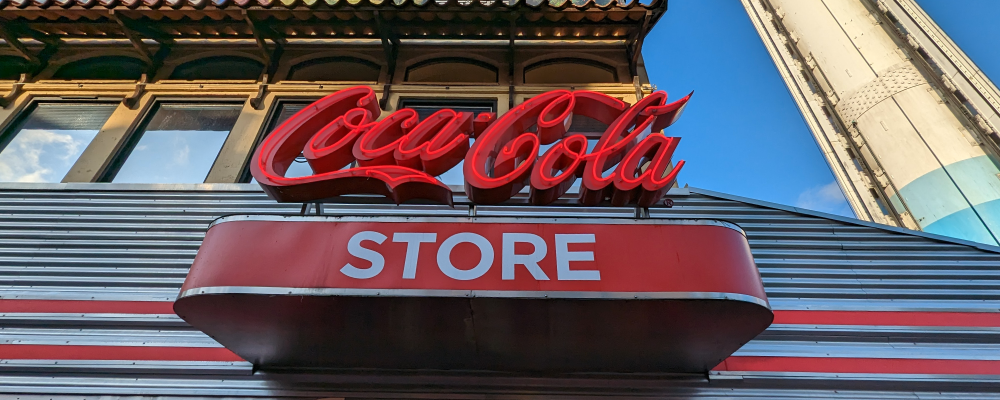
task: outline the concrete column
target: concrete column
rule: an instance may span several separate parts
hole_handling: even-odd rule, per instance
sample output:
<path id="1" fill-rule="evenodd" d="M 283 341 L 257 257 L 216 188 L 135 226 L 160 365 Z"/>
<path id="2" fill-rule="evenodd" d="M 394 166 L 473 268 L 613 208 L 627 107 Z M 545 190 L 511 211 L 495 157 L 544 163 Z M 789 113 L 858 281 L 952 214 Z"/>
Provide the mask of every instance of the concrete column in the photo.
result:
<path id="1" fill-rule="evenodd" d="M 747 0 L 743 3 L 751 13 L 768 14 L 772 27 L 757 27 L 765 41 L 782 42 L 786 48 L 784 52 L 771 52 L 776 62 L 797 62 L 813 96 L 821 98 L 821 102 L 799 103 L 804 113 L 831 112 L 853 152 L 861 153 L 864 172 L 872 178 L 861 188 L 858 180 L 839 180 L 845 191 L 863 192 L 870 187 L 879 190 L 879 198 L 888 200 L 893 212 L 904 225 L 930 232 L 995 245 L 1000 234 L 1000 173 L 995 159 L 970 130 L 970 121 L 950 104 L 925 66 L 915 61 L 897 31 L 885 25 L 880 10 L 861 0 Z M 858 168 L 845 165 L 847 160 L 827 158 L 834 169 Z M 802 90 L 801 82 L 785 77 L 791 89 Z M 821 132 L 817 137 L 830 136 L 830 132 Z"/>

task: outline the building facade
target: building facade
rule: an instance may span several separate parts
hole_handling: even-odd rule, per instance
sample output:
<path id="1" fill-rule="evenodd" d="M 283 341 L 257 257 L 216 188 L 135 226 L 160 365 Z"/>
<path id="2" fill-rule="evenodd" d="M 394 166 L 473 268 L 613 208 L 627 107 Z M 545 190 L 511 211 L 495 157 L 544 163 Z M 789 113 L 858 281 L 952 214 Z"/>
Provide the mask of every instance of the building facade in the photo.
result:
<path id="1" fill-rule="evenodd" d="M 376 92 L 383 115 L 407 107 L 424 117 L 439 109 L 502 114 L 531 98 L 556 89 L 593 90 L 632 104 L 652 94 L 640 53 L 645 36 L 667 8 L 666 2 L 495 2 L 491 1 L 387 2 L 10 1 L 0 0 L 0 31 L 6 47 L 0 50 L 0 319 L 0 394 L 21 398 L 585 398 L 612 397 L 651 398 L 987 398 L 1000 396 L 1000 247 L 775 205 L 696 189 L 674 188 L 651 207 L 580 206 L 568 195 L 547 206 L 533 205 L 524 191 L 497 205 L 476 204 L 466 196 L 458 170 L 438 177 L 454 191 L 452 206 L 417 201 L 398 205 L 381 196 L 357 195 L 304 203 L 278 203 L 266 196 L 249 172 L 254 152 L 275 128 L 319 98 L 349 87 L 367 86 Z M 275 368 L 245 360 L 174 313 L 176 300 L 212 221 L 231 215 L 263 215 L 321 220 L 340 217 L 449 218 L 462 221 L 548 219 L 626 224 L 710 219 L 739 230 L 748 241 L 775 322 L 716 366 L 686 373 L 461 369 Z M 583 134 L 592 146 L 609 126 L 594 119 L 574 118 L 567 131 Z M 309 164 L 298 159 L 286 171 L 287 177 L 311 175 Z M 620 325 L 621 332 L 644 329 L 649 320 Z M 485 332 L 473 330 L 467 341 L 475 344 Z M 722 317 L 706 313 L 698 317 L 710 322 Z"/>
<path id="2" fill-rule="evenodd" d="M 742 1 L 851 205 L 859 219 L 916 229 L 996 245 L 999 231 L 1000 189 L 997 124 L 1000 118 L 997 88 L 913 0 L 860 1 L 848 0 L 810 1 L 746 0 Z"/>

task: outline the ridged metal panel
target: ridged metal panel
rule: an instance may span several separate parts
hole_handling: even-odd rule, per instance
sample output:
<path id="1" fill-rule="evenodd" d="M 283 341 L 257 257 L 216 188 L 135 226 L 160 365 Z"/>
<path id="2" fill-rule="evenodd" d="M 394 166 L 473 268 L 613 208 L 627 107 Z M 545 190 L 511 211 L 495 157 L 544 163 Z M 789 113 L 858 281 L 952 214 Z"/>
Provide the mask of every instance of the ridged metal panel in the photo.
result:
<path id="1" fill-rule="evenodd" d="M 303 212 L 302 204 L 277 204 L 249 185 L 226 185 L 223 190 L 137 190 L 143 187 L 95 186 L 24 185 L 0 191 L 0 295 L 1 299 L 140 301 L 173 301 L 210 221 L 227 214 L 297 214 Z M 674 207 L 649 209 L 649 218 L 710 218 L 734 222 L 745 230 L 772 305 L 777 310 L 932 311 L 1000 312 L 1000 249 L 701 191 L 679 190 L 671 193 Z M 460 396 L 491 393 L 499 397 L 622 393 L 623 387 L 636 396 L 704 397 L 738 395 L 750 398 L 766 398 L 777 389 L 789 398 L 826 397 L 863 398 L 976 398 L 987 394 L 961 393 L 915 393 L 922 390 L 1000 391 L 1000 375 L 962 376 L 871 375 L 788 373 L 714 373 L 708 377 L 612 377 L 538 382 L 486 375 L 478 378 L 382 376 L 383 390 L 358 376 L 281 375 L 279 380 L 296 380 L 295 389 L 275 384 L 275 375 L 253 374 L 246 362 L 1 360 L 0 365 L 0 392 L 68 394 L 243 396 L 257 395 L 324 396 L 383 393 L 385 397 L 425 396 L 429 382 L 437 382 L 439 392 Z M 737 356 L 842 357 L 949 360 L 1000 360 L 1000 328 L 777 324 L 738 351 Z M 216 348 L 220 345 L 171 314 L 58 313 L 0 312 L 0 344 L 37 345 Z M 633 218 L 637 210 L 607 208 L 504 206 L 470 206 L 459 196 L 455 206 L 368 204 L 360 197 L 354 203 L 308 206 L 305 212 L 329 215 L 421 215 Z M 462 387 L 481 378 L 479 386 Z"/>

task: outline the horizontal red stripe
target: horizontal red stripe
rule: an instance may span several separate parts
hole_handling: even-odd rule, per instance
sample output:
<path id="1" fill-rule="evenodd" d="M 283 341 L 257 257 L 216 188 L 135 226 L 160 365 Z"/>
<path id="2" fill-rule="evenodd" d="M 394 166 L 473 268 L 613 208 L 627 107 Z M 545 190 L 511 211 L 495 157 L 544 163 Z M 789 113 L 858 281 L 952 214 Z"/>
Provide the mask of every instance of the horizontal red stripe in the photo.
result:
<path id="1" fill-rule="evenodd" d="M 847 325 L 916 326 L 982 327 L 1000 327 L 1000 313 L 927 312 L 913 312 L 903 311 L 899 312 L 879 311 L 797 311 L 774 311 L 775 317 L 773 324 Z"/>
<path id="2" fill-rule="evenodd" d="M 90 301 L 84 300 L 80 301 L 68 300 L 22 300 L 2 299 L 0 303 L 0 313 L 111 313 L 134 314 L 174 314 L 172 307 L 173 303 L 158 301 L 153 302 L 137 301 Z"/>
<path id="3" fill-rule="evenodd" d="M 150 361 L 244 361 L 239 357 L 226 348 L 160 347 L 142 346 L 90 346 L 68 345 L 22 345 L 0 344 L 0 359 L 13 360 L 107 360 Z"/>
<path id="4" fill-rule="evenodd" d="M 899 374 L 947 374 L 970 375 L 1000 375 L 1000 361 L 978 360 L 940 360 L 918 359 L 846 358 L 796 357 L 756 357 L 734 356 L 728 358 L 713 370 L 722 371 L 786 372 Z"/>
<path id="5" fill-rule="evenodd" d="M 774 324 L 845 325 L 921 326 L 984 327 L 1000 327 L 1000 313 L 929 312 L 887 311 L 825 311 L 803 310 L 776 310 Z M 154 301 L 108 301 L 68 300 L 24 300 L 0 299 L 0 313 L 112 313 L 135 314 L 173 314 L 172 302 Z"/>

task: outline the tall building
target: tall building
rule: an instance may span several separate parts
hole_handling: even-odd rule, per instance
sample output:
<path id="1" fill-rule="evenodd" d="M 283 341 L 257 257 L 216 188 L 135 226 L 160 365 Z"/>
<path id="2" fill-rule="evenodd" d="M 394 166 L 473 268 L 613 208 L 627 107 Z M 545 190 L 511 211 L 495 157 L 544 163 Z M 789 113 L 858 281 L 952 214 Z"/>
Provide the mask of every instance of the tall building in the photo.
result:
<path id="1" fill-rule="evenodd" d="M 499 399 L 996 398 L 1000 389 L 1000 247 L 691 188 L 673 188 L 670 132 L 686 100 L 650 90 L 641 53 L 646 35 L 667 11 L 667 1 L 515 0 L 0 0 L 0 397 L 26 399 Z M 883 221 L 897 221 L 888 199 Z M 601 140 L 626 131 L 626 141 Z"/>
<path id="2" fill-rule="evenodd" d="M 921 9 L 915 0 L 742 0 L 745 7 L 857 217 L 866 220 L 996 245 L 1000 236 L 1000 159 L 998 155 L 1000 116 L 1000 91 Z"/>

